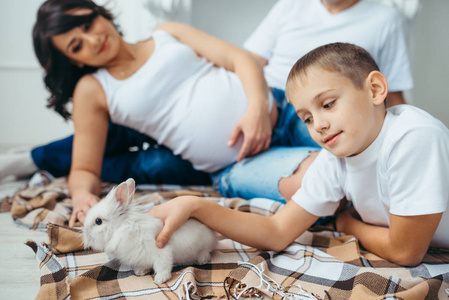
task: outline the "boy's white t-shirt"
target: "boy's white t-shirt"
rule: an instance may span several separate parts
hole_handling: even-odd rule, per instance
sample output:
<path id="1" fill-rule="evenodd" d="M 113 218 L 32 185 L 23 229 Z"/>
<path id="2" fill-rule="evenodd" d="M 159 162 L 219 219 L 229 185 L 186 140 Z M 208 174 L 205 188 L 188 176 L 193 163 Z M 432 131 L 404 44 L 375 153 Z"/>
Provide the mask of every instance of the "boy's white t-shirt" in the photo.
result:
<path id="1" fill-rule="evenodd" d="M 387 78 L 390 92 L 407 90 L 413 87 L 413 83 L 403 29 L 402 17 L 394 8 L 370 1 L 362 0 L 351 7 L 337 14 L 333 15 L 324 7 L 320 0 L 279 0 L 254 32 L 244 44 L 245 49 L 267 59 L 269 63 L 264 67 L 265 77 L 270 87 L 285 89 L 286 81 L 291 68 L 299 58 L 319 46 L 334 42 L 345 42 L 355 44 L 367 50 L 373 57 L 379 66 L 380 70 Z"/>
<path id="2" fill-rule="evenodd" d="M 449 247 L 449 213 L 447 208 L 449 197 L 449 131 L 441 122 L 419 108 L 407 105 L 400 105 L 388 109 L 382 129 L 376 140 L 363 152 L 353 157 L 338 158 L 326 150 L 322 150 L 305 174 L 301 188 L 293 195 L 292 199 L 310 213 L 319 216 L 332 215 L 344 197 L 351 201 L 364 222 L 375 225 L 389 227 L 390 215 L 409 216 L 443 213 L 443 217 L 432 240 L 431 246 Z"/>

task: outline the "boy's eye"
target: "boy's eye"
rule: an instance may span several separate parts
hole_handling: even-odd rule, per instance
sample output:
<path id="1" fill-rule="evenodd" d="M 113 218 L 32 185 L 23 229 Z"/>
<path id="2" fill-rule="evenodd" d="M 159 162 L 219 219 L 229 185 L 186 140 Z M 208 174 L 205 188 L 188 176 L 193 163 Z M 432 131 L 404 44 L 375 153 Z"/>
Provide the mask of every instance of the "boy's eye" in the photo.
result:
<path id="1" fill-rule="evenodd" d="M 306 117 L 308 118 L 304 118 L 304 123 L 308 124 L 311 123 L 312 119 L 312 117 Z"/>
<path id="2" fill-rule="evenodd" d="M 331 107 L 335 104 L 335 100 L 333 100 L 323 105 L 323 108 L 327 109 Z"/>

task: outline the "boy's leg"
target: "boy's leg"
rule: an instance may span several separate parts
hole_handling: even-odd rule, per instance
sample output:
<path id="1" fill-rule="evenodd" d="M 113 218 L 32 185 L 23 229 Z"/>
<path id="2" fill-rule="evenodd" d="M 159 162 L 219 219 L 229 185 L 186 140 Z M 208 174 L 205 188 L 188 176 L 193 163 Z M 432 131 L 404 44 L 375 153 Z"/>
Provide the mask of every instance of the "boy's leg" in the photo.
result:
<path id="1" fill-rule="evenodd" d="M 302 177 L 313 159 L 315 155 L 310 153 L 319 150 L 319 148 L 309 147 L 271 147 L 266 151 L 252 157 L 246 158 L 242 161 L 213 174 L 213 180 L 215 188 L 226 197 L 237 197 L 246 199 L 257 198 L 267 198 L 283 202 L 290 198 L 292 194 L 300 187 Z M 301 179 L 297 177 L 301 175 Z"/>

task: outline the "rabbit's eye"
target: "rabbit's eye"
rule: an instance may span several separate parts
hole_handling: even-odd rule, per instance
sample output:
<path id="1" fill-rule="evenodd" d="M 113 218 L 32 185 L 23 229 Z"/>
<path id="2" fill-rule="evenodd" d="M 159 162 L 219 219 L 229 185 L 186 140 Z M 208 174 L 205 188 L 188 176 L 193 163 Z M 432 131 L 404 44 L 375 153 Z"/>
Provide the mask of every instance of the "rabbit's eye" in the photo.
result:
<path id="1" fill-rule="evenodd" d="M 97 225 L 101 225 L 102 223 L 102 219 L 101 218 L 97 218 L 95 221 L 95 222 Z"/>

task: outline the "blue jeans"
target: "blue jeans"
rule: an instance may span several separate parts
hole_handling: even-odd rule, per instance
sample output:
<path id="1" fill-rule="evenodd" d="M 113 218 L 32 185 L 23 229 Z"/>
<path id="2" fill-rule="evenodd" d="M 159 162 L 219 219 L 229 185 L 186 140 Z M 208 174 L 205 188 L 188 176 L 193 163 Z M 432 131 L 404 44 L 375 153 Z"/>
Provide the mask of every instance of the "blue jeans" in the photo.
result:
<path id="1" fill-rule="evenodd" d="M 306 125 L 297 115 L 293 106 L 286 100 L 284 91 L 279 89 L 272 89 L 273 95 L 276 101 L 276 105 L 279 113 L 278 120 L 273 130 L 272 138 L 270 148 L 264 152 L 254 156 L 246 158 L 240 162 L 231 165 L 213 174 L 212 177 L 215 188 L 226 197 L 238 197 L 246 199 L 257 198 L 268 198 L 283 202 L 287 200 L 283 198 L 279 191 L 278 185 L 281 178 L 291 176 L 302 161 L 313 151 L 317 151 L 321 149 L 319 145 L 311 138 Z"/>
<path id="2" fill-rule="evenodd" d="M 101 180 L 118 183 L 133 177 L 137 183 L 166 184 L 204 185 L 213 183 L 217 190 L 227 197 L 239 197 L 247 199 L 261 197 L 284 201 L 278 190 L 278 184 L 281 177 L 289 177 L 310 151 L 319 150 L 319 146 L 311 138 L 304 122 L 298 118 L 292 105 L 287 102 L 283 90 L 273 89 L 273 93 L 279 114 L 278 120 L 273 131 L 270 149 L 253 157 L 249 157 L 212 174 L 208 174 L 194 169 L 190 162 L 184 160 L 179 156 L 175 156 L 170 149 L 160 145 L 154 140 L 134 130 L 118 125 L 110 123 L 102 167 Z M 73 136 L 33 149 L 32 156 L 35 163 L 39 169 L 46 170 L 56 177 L 65 176 L 69 174 L 71 162 Z M 140 151 L 130 151 L 129 147 L 137 147 Z M 150 144 L 146 150 L 141 148 L 144 143 Z"/>
<path id="3" fill-rule="evenodd" d="M 209 174 L 194 169 L 191 163 L 183 159 L 179 156 L 175 156 L 170 149 L 157 144 L 155 140 L 132 129 L 111 123 L 110 122 L 109 127 L 101 174 L 101 179 L 105 181 L 117 183 L 124 181 L 129 178 L 134 178 L 137 183 L 168 184 L 197 185 L 207 185 L 212 183 Z M 31 153 L 34 162 L 39 169 L 47 171 L 56 177 L 67 176 L 71 168 L 73 135 L 64 139 L 33 149 Z M 142 150 L 145 143 L 149 146 L 146 150 Z M 130 148 L 137 148 L 139 151 L 130 151 Z"/>

